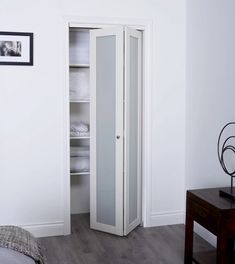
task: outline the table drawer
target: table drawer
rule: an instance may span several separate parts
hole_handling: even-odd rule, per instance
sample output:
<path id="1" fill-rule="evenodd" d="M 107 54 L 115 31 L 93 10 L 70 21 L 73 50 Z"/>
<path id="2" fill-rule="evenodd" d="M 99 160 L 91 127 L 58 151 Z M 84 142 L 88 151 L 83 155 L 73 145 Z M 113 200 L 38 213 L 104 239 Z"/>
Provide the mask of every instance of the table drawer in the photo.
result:
<path id="1" fill-rule="evenodd" d="M 214 213 L 210 211 L 206 208 L 202 206 L 198 203 L 190 199 L 187 210 L 193 217 L 194 221 L 195 221 L 210 231 L 216 235 L 217 231 L 217 226 L 218 216 Z"/>

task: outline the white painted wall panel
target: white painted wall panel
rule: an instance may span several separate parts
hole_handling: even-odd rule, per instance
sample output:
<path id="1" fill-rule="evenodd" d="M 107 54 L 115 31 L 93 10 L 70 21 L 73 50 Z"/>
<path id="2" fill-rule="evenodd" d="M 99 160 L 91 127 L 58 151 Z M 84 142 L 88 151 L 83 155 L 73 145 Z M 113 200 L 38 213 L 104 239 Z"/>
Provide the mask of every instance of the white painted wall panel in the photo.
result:
<path id="1" fill-rule="evenodd" d="M 186 115 L 187 142 L 186 145 L 186 162 L 187 188 L 212 187 L 227 185 L 230 183 L 230 177 L 225 175 L 219 163 L 217 155 L 217 142 L 220 131 L 225 124 L 230 121 L 234 121 L 234 113 L 233 109 L 235 94 L 234 83 L 235 85 L 235 53 L 234 51 L 235 39 L 233 32 L 235 1 L 221 1 L 217 0 L 199 1 L 192 0 L 188 2 L 187 11 L 187 87 L 186 98 L 187 102 Z"/>

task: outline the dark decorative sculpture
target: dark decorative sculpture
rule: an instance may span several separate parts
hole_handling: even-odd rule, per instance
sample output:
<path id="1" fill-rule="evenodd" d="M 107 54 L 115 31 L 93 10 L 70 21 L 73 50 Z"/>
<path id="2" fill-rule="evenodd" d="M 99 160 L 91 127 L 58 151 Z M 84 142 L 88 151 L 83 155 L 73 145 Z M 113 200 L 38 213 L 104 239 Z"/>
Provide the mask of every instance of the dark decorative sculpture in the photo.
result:
<path id="1" fill-rule="evenodd" d="M 235 157 L 235 146 L 231 143 L 232 139 L 235 139 L 235 136 L 232 135 L 232 136 L 225 137 L 225 138 L 222 143 L 221 140 L 224 130 L 230 126 L 235 125 L 235 122 L 229 122 L 223 127 L 219 135 L 217 146 L 218 157 L 220 162 L 221 166 L 226 174 L 228 174 L 231 178 L 231 186 L 228 188 L 224 188 L 220 190 L 220 196 L 225 197 L 231 200 L 235 201 L 235 189 L 233 186 L 233 179 L 235 176 L 235 166 L 230 172 L 226 165 L 225 162 L 225 153 L 228 151 L 232 151 Z"/>

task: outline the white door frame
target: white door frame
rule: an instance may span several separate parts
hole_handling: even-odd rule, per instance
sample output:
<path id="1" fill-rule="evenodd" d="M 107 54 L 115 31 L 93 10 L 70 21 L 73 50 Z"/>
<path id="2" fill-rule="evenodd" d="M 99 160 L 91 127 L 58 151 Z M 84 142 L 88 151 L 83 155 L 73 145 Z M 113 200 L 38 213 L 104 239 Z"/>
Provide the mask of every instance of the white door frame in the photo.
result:
<path id="1" fill-rule="evenodd" d="M 151 169 L 151 141 L 152 143 L 151 132 L 152 123 L 151 108 L 152 70 L 152 46 L 153 24 L 152 20 L 135 20 L 111 18 L 99 18 L 77 17 L 69 16 L 63 18 L 64 32 L 63 30 L 64 36 L 64 53 L 65 55 L 63 68 L 64 76 L 64 87 L 65 87 L 63 99 L 63 108 L 64 112 L 63 121 L 64 126 L 63 129 L 63 173 L 64 177 L 63 179 L 64 225 L 64 235 L 67 235 L 71 233 L 70 185 L 70 165 L 69 155 L 70 151 L 69 128 L 69 48 L 69 27 L 96 28 L 102 28 L 116 26 L 122 26 L 124 25 L 139 30 L 143 30 L 143 71 L 142 100 L 142 177 L 142 218 L 143 226 L 147 227 L 151 225 L 150 221 L 151 211 L 151 176 L 152 178 Z"/>

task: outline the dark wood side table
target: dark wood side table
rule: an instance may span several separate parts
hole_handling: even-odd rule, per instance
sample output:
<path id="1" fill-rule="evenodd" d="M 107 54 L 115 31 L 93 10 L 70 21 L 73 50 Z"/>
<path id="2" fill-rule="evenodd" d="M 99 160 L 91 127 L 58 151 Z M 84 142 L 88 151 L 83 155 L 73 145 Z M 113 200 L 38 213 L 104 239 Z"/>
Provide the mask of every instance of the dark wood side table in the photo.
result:
<path id="1" fill-rule="evenodd" d="M 216 261 L 217 264 L 229 264 L 233 263 L 233 253 L 235 233 L 235 203 L 228 200 L 219 196 L 219 190 L 222 188 L 213 188 L 209 189 L 203 189 L 193 190 L 187 191 L 186 208 L 186 215 L 185 238 L 185 253 L 184 264 L 191 264 L 195 260 L 193 257 L 193 231 L 194 221 L 201 225 L 212 233 L 217 236 L 217 240 Z"/>

